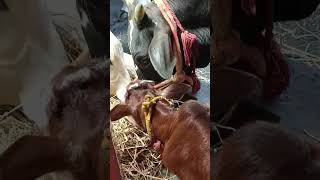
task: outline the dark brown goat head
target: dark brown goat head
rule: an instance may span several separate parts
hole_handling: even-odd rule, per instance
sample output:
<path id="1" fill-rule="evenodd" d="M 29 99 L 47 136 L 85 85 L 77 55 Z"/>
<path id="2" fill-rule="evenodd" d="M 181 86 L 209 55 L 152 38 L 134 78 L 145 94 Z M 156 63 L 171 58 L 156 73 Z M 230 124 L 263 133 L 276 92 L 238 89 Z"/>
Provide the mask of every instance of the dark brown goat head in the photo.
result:
<path id="1" fill-rule="evenodd" d="M 127 91 L 126 95 L 125 102 L 117 105 L 112 109 L 110 114 L 111 118 L 111 121 L 115 121 L 125 116 L 132 116 L 135 122 L 139 127 L 144 128 L 145 126 L 144 121 L 143 112 L 141 112 L 141 106 L 143 102 L 146 95 L 155 96 L 162 96 L 166 98 L 173 99 L 179 99 L 184 96 L 185 93 L 190 93 L 192 89 L 189 85 L 182 83 L 175 83 L 170 85 L 166 88 L 160 91 L 153 88 L 155 84 L 153 81 L 143 80 L 137 80 L 130 83 L 127 87 Z"/>
<path id="2" fill-rule="evenodd" d="M 49 125 L 50 132 L 50 136 L 25 136 L 19 139 L 4 152 L 0 157 L 0 180 L 7 180 L 34 179 L 47 173 L 66 170 L 73 174 L 74 179 L 90 179 L 103 180 L 107 179 L 106 170 L 106 162 L 103 158 L 101 145 L 103 133 L 106 128 L 109 109 L 106 99 L 109 94 L 107 84 L 107 80 L 109 80 L 108 65 L 109 61 L 99 62 L 95 62 L 91 64 L 83 63 L 88 62 L 89 58 L 79 61 L 78 57 L 76 64 L 65 66 L 54 78 L 52 83 L 53 87 L 53 94 L 49 100 L 47 111 L 50 121 Z"/>
<path id="3" fill-rule="evenodd" d="M 88 174 L 80 176 L 93 176 L 89 173 L 98 169 L 94 164 L 96 164 L 98 160 L 98 154 L 104 133 L 107 128 L 109 110 L 107 100 L 109 93 L 107 85 L 108 79 L 109 81 L 108 61 L 98 59 L 101 62 L 96 62 L 79 65 L 71 65 L 67 66 L 59 73 L 55 76 L 52 82 L 53 90 L 53 94 L 49 102 L 47 111 L 49 120 L 49 127 L 50 135 L 56 137 L 68 145 L 68 150 L 70 154 L 70 160 L 82 168 L 86 169 L 90 167 Z"/>

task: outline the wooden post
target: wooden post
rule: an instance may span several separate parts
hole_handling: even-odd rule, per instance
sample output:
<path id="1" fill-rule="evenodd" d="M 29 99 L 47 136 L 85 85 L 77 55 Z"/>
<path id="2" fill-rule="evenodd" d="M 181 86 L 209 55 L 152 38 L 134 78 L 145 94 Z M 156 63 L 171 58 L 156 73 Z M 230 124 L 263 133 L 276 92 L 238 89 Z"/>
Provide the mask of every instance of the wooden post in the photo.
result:
<path id="1" fill-rule="evenodd" d="M 211 52 L 213 55 L 213 63 L 215 68 L 221 66 L 228 65 L 232 64 L 238 60 L 240 56 L 241 46 L 240 36 L 233 32 L 232 27 L 233 0 L 211 0 L 211 23 L 213 27 L 212 31 L 212 45 Z"/>

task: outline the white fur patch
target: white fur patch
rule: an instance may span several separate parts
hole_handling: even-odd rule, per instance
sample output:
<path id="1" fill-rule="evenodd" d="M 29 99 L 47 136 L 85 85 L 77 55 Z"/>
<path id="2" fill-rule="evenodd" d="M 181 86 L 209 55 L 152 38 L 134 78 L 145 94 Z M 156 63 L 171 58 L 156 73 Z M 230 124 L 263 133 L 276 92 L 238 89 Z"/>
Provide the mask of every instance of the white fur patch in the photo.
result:
<path id="1" fill-rule="evenodd" d="M 158 22 L 157 21 L 153 21 L 152 19 L 152 22 L 157 26 L 158 26 Z"/>
<path id="2" fill-rule="evenodd" d="M 85 27 L 89 24 L 89 19 L 86 13 L 81 9 L 82 16 L 81 20 L 81 24 L 84 28 Z"/>
<path id="3" fill-rule="evenodd" d="M 134 24 L 133 26 L 133 20 L 129 20 L 129 26 L 130 30 L 129 35 L 130 39 L 129 40 L 129 48 L 131 52 L 132 41 L 133 31 Z"/>
<path id="4" fill-rule="evenodd" d="M 128 85 L 128 90 L 130 90 L 134 88 L 139 87 L 141 84 L 146 83 L 155 83 L 153 81 L 149 80 L 141 80 L 141 81 L 130 85 L 129 87 Z"/>
<path id="5" fill-rule="evenodd" d="M 133 4 L 134 2 L 134 0 L 125 0 L 127 4 Z"/>
<path id="6" fill-rule="evenodd" d="M 134 88 L 139 87 L 139 83 L 133 83 L 135 84 L 130 84 L 132 85 L 128 86 L 128 90 L 130 90 Z"/>
<path id="7" fill-rule="evenodd" d="M 139 84 L 146 83 L 153 83 L 153 81 L 149 80 L 143 80 L 139 82 L 141 83 Z"/>
<path id="8" fill-rule="evenodd" d="M 127 90 L 126 92 L 126 87 L 119 87 L 116 93 L 116 95 L 123 104 L 125 101 L 125 97 Z"/>
<path id="9" fill-rule="evenodd" d="M 111 31 L 110 32 L 110 57 L 112 64 L 110 70 L 110 95 L 117 95 L 117 96 L 120 100 L 124 98 L 123 92 L 125 95 L 127 86 L 130 82 L 131 81 L 130 76 L 127 70 L 128 66 L 125 62 L 134 64 L 132 58 L 125 57 L 124 54 L 121 42 L 117 39 Z M 131 62 L 126 62 L 129 61 Z"/>

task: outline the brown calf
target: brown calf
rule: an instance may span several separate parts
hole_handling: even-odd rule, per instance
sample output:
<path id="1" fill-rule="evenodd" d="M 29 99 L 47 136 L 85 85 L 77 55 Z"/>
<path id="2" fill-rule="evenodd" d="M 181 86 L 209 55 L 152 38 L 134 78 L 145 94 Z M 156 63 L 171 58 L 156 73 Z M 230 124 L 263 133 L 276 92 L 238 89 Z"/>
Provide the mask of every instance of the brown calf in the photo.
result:
<path id="1" fill-rule="evenodd" d="M 225 142 L 221 151 L 218 155 L 216 163 L 216 175 L 215 180 L 249 180 L 251 179 L 260 180 L 316 180 L 320 179 L 320 146 L 305 137 L 299 136 L 281 128 L 277 125 L 262 122 L 258 122 L 245 126 L 239 130 Z"/>
<path id="2" fill-rule="evenodd" d="M 154 106 L 152 111 L 151 122 L 152 135 L 164 145 L 162 153 L 162 162 L 170 171 L 174 173 L 182 180 L 197 180 L 195 179 L 208 180 L 210 177 L 210 135 L 209 121 L 210 117 L 208 108 L 193 100 L 189 100 L 177 108 L 168 105 L 162 101 L 158 101 Z M 141 128 L 146 129 L 146 125 L 144 113 L 142 110 L 142 104 L 146 95 L 153 97 L 160 96 L 174 98 L 181 97 L 183 93 L 188 90 L 187 86 L 182 84 L 174 84 L 175 88 L 169 87 L 161 92 L 153 89 L 154 83 L 149 81 L 137 81 L 128 85 L 125 103 L 115 106 L 110 112 L 111 121 L 117 120 L 125 116 L 131 116 Z"/>
<path id="3" fill-rule="evenodd" d="M 103 180 L 107 179 L 106 175 L 107 167 L 106 168 L 107 161 L 102 158 L 103 154 L 101 144 L 104 134 L 104 132 L 107 128 L 107 120 L 109 112 L 107 100 L 109 93 L 107 86 L 108 76 L 108 66 L 106 60 L 98 63 L 82 63 L 65 67 L 61 72 L 57 74 L 53 80 L 53 93 L 48 106 L 49 128 L 50 135 L 46 137 L 36 136 L 29 136 L 21 138 L 5 151 L 0 158 L 0 180 L 32 180 L 40 176 L 53 171 L 67 170 L 71 172 L 76 180 Z"/>

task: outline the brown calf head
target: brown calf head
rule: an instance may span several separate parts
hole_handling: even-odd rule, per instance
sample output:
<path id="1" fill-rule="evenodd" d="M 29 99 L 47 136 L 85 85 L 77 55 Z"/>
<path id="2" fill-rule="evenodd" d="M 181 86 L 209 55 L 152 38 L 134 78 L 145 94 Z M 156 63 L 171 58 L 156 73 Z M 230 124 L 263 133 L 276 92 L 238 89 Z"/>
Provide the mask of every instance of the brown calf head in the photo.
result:
<path id="1" fill-rule="evenodd" d="M 162 91 L 154 89 L 155 83 L 152 81 L 142 80 L 138 80 L 130 83 L 127 87 L 127 91 L 125 101 L 124 103 L 117 105 L 112 109 L 110 114 L 111 118 L 111 122 L 117 120 L 125 116 L 132 116 L 136 124 L 141 128 L 145 128 L 145 121 L 143 112 L 141 111 L 141 107 L 145 96 L 148 95 L 152 96 L 152 97 L 161 95 L 166 98 L 175 99 L 179 99 L 186 93 L 191 92 L 191 86 L 181 83 L 172 84 L 163 90 Z"/>
<path id="2" fill-rule="evenodd" d="M 107 129 L 108 107 L 107 99 L 109 92 L 107 85 L 109 78 L 108 68 L 109 68 L 106 60 L 99 62 L 94 62 L 79 66 L 75 65 L 66 66 L 62 71 L 55 76 L 52 82 L 53 90 L 53 94 L 48 105 L 48 111 L 50 135 L 57 137 L 64 143 L 68 144 L 68 150 L 70 154 L 70 159 L 75 162 L 82 161 L 79 163 L 75 163 L 95 171 L 94 167 L 91 163 L 97 162 L 97 151 L 99 150 L 105 129 Z"/>
<path id="3" fill-rule="evenodd" d="M 319 158 L 320 151 L 316 147 L 314 142 L 312 142 L 305 138 L 283 129 L 276 125 L 263 122 L 258 122 L 242 128 L 226 141 L 221 151 L 218 155 L 216 173 L 216 179 L 223 180 L 246 180 L 250 179 L 265 180 L 299 180 L 303 179 L 308 180 L 315 180 L 320 178 L 320 173 Z"/>

